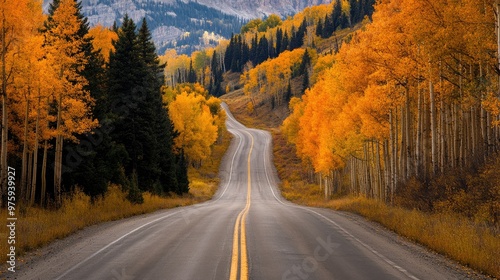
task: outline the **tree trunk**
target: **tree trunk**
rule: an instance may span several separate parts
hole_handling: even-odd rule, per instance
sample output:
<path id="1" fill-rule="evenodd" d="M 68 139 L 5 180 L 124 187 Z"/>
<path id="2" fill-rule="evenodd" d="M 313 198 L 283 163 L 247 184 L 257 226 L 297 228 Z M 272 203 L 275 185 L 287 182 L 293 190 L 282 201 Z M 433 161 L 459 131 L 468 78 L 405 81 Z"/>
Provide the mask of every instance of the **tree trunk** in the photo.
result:
<path id="1" fill-rule="evenodd" d="M 436 114 L 435 97 L 434 86 L 432 82 L 432 81 L 429 81 L 429 92 L 430 110 L 431 132 L 431 165 L 432 169 L 431 171 L 434 176 L 437 172 L 437 166 L 438 168 L 437 159 L 437 137 Z"/>
<path id="2" fill-rule="evenodd" d="M 423 105 L 422 94 L 419 87 L 418 92 L 418 102 L 417 123 L 416 143 L 415 148 L 415 174 L 417 178 L 419 178 L 421 174 L 422 162 L 422 150 L 421 143 L 422 145 L 423 123 L 423 111 L 422 109 Z"/>
<path id="3" fill-rule="evenodd" d="M 395 143 L 396 143 L 394 130 L 395 132 L 394 123 L 392 109 L 391 109 L 389 113 L 390 133 L 390 165 L 390 178 L 391 176 L 390 183 L 390 200 L 392 204 L 393 198 L 393 196 L 396 183 L 396 153 L 397 149 Z"/>
<path id="4" fill-rule="evenodd" d="M 407 87 L 405 90 L 406 95 L 405 114 L 405 120 L 406 124 L 405 127 L 406 141 L 405 154 L 406 152 L 405 180 L 408 180 L 413 172 L 412 167 L 412 157 L 413 145 L 412 140 L 413 138 L 411 133 L 412 131 L 411 123 L 410 96 L 409 90 Z"/>
<path id="5" fill-rule="evenodd" d="M 27 138 L 28 138 L 29 104 L 29 94 L 28 92 L 28 96 L 26 99 L 25 115 L 24 124 L 24 138 L 23 145 L 22 160 L 21 183 L 21 192 L 25 192 L 24 193 L 24 197 L 25 201 L 29 201 L 30 192 L 27 183 L 28 171 L 27 173 L 28 157 L 28 143 Z M 21 193 L 20 196 L 23 197 L 23 194 Z"/>
<path id="6" fill-rule="evenodd" d="M 59 207 L 61 202 L 61 187 L 62 165 L 62 150 L 63 146 L 62 125 L 62 95 L 60 93 L 58 103 L 57 124 L 56 131 L 57 129 L 56 140 L 55 154 L 54 167 L 54 196 L 55 202 L 57 207 Z"/>
<path id="7" fill-rule="evenodd" d="M 35 133 L 34 152 L 34 156 L 33 154 L 34 160 L 33 165 L 31 185 L 31 192 L 34 194 L 36 193 L 37 175 L 38 160 L 39 138 L 39 127 L 40 113 L 41 109 L 40 108 L 40 89 L 39 87 L 38 92 L 38 93 L 37 115 L 35 129 Z M 30 206 L 34 204 L 35 196 L 36 195 L 32 195 L 30 202 Z"/>
<path id="8" fill-rule="evenodd" d="M 46 182 L 47 168 L 48 145 L 47 140 L 45 140 L 44 143 L 44 148 L 42 164 L 41 179 L 42 180 L 41 185 L 41 191 L 40 202 L 41 206 L 44 206 L 46 202 L 46 194 L 47 186 Z"/>
<path id="9" fill-rule="evenodd" d="M 1 55 L 2 67 L 1 71 L 2 79 L 2 86 L 1 90 L 2 102 L 2 115 L 1 132 L 0 165 L 0 209 L 3 205 L 3 196 L 7 188 L 7 171 L 8 167 L 7 164 L 8 124 L 7 112 L 8 108 L 7 91 L 7 82 L 6 59 L 7 46 L 6 43 L 6 37 L 5 16 L 3 16 L 3 22 L 1 34 L 2 50 Z"/>
<path id="10" fill-rule="evenodd" d="M 35 195 L 34 191 L 31 191 L 31 187 L 30 189 L 31 183 L 31 177 L 30 175 L 32 171 L 33 167 L 33 152 L 29 151 L 31 152 L 28 152 L 27 171 L 26 186 L 26 192 L 29 194 L 26 201 L 27 203 L 31 202 L 32 199 Z"/>
<path id="11" fill-rule="evenodd" d="M 496 0 L 496 6 L 497 22 L 496 26 L 497 32 L 497 58 L 498 62 L 497 66 L 499 70 L 500 68 L 500 0 Z M 498 89 L 498 95 L 500 98 L 500 76 L 499 74 L 498 81 L 499 84 Z"/>

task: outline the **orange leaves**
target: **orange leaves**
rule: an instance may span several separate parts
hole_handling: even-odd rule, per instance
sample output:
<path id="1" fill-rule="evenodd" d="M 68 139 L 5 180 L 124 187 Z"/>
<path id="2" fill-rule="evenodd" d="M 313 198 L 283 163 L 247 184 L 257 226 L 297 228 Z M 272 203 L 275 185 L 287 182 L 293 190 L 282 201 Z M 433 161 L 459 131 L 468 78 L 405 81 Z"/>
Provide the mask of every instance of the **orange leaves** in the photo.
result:
<path id="1" fill-rule="evenodd" d="M 78 134 L 86 132 L 97 126 L 97 120 L 93 120 L 90 112 L 93 104 L 93 100 L 89 92 L 83 88 L 88 82 L 80 73 L 86 63 L 86 59 L 83 50 L 84 39 L 78 34 L 80 26 L 80 22 L 76 15 L 77 13 L 76 3 L 72 0 L 61 0 L 53 15 L 47 22 L 47 30 L 45 33 L 45 48 L 48 66 L 53 68 L 52 72 L 55 77 L 51 86 L 54 93 L 52 97 L 57 104 L 58 115 L 57 116 L 57 127 L 56 136 L 61 136 L 65 139 L 76 141 L 74 134 Z"/>
<path id="2" fill-rule="evenodd" d="M 482 103 L 483 107 L 495 115 L 500 114 L 498 97 L 485 94 L 498 91 L 498 75 L 489 70 L 496 66 L 495 54 L 496 50 L 493 9 L 485 1 L 477 0 L 453 1 L 383 0 L 378 2 L 372 23 L 352 36 L 352 40 L 341 48 L 338 54 L 320 57 L 314 68 L 316 83 L 305 95 L 301 101 L 294 100 L 291 104 L 292 114 L 284 123 L 283 129 L 289 140 L 297 145 L 298 154 L 311 161 L 316 171 L 326 174 L 342 166 L 350 154 L 363 158 L 363 141 L 374 139 L 379 141 L 388 140 L 391 127 L 389 120 L 390 111 L 404 113 L 404 125 L 402 116 L 393 114 L 393 122 L 399 123 L 402 145 L 411 146 L 406 138 L 415 136 L 417 132 L 403 129 L 403 125 L 414 126 L 417 121 L 423 121 L 420 116 L 426 106 L 427 114 L 436 114 L 436 104 L 443 107 L 444 102 L 455 102 L 461 106 L 473 106 Z"/>
<path id="3" fill-rule="evenodd" d="M 100 52 L 103 56 L 105 62 L 109 62 L 109 58 L 110 52 L 114 51 L 113 41 L 118 40 L 118 35 L 113 31 L 98 24 L 98 25 L 90 29 L 87 36 L 93 38 L 93 48 L 96 50 L 100 50 Z"/>

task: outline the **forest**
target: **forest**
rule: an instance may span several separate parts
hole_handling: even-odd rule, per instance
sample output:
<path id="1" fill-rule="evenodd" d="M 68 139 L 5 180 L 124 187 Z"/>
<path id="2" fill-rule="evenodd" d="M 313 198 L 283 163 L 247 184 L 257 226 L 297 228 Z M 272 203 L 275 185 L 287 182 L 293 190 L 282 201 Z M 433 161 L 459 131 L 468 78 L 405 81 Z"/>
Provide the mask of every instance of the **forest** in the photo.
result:
<path id="1" fill-rule="evenodd" d="M 319 72 L 315 82 L 300 99 L 295 97 L 290 103 L 292 114 L 285 121 L 282 128 L 291 143 L 296 146 L 298 155 L 318 173 L 327 198 L 333 194 L 354 194 L 425 211 L 453 210 L 491 224 L 497 224 L 500 217 L 499 198 L 499 186 L 494 183 L 472 178 L 486 163 L 496 158 L 500 147 L 498 50 L 496 24 L 497 7 L 483 1 L 378 1 L 371 22 L 358 31 L 333 57 L 334 64 Z"/>
<path id="2" fill-rule="evenodd" d="M 191 78 L 217 91 L 211 93 L 218 96 L 241 88 L 248 98 L 247 110 L 251 113 L 265 105 L 272 109 L 290 104 L 290 116 L 283 122 L 282 133 L 295 148 L 305 170 L 310 170 L 315 176 L 305 175 L 305 180 L 320 184 L 326 198 L 341 195 L 359 195 L 387 203 L 431 212 L 454 211 L 496 226 L 500 217 L 499 190 L 492 176 L 479 174 L 494 163 L 500 147 L 500 121 L 497 6 L 478 0 L 452 2 L 446 1 L 360 1 L 334 1 L 329 5 L 311 7 L 285 20 L 272 16 L 264 20 L 253 20 L 242 27 L 242 33 L 233 35 L 230 40 L 213 49 L 197 52 L 190 56 L 168 55 L 172 84 Z M 213 84 L 220 71 L 225 78 L 231 73 L 240 73 L 239 83 L 224 81 L 225 87 Z M 200 63 L 202 57 L 211 57 L 215 51 L 217 58 Z"/>
<path id="3" fill-rule="evenodd" d="M 15 168 L 18 200 L 28 205 L 38 205 L 44 207 L 60 207 L 62 198 L 71 195 L 77 188 L 94 199 L 104 195 L 110 184 L 120 185 L 132 203 L 142 203 L 144 192 L 164 196 L 187 193 L 189 189 L 188 165 L 196 161 L 199 167 L 203 159 L 198 154 L 210 155 L 210 149 L 224 126 L 224 116 L 219 107 L 220 101 L 211 98 L 201 89 L 195 99 L 200 109 L 193 113 L 196 118 L 201 111 L 210 137 L 204 138 L 195 133 L 191 138 L 206 140 L 201 148 L 198 140 L 189 141 L 184 128 L 189 119 L 178 118 L 180 108 L 187 105 L 173 101 L 171 112 L 164 96 L 164 68 L 157 54 L 146 18 L 138 27 L 127 15 L 123 18 L 121 26 L 109 29 L 98 26 L 91 29 L 81 11 L 81 4 L 74 0 L 54 0 L 47 15 L 43 14 L 40 1 L 24 0 L 15 2 L 5 0 L 0 6 L 1 68 L 2 126 L 0 168 L 0 195 L 3 204 L 7 194 L 7 167 Z M 194 89 L 188 100 L 194 99 Z"/>

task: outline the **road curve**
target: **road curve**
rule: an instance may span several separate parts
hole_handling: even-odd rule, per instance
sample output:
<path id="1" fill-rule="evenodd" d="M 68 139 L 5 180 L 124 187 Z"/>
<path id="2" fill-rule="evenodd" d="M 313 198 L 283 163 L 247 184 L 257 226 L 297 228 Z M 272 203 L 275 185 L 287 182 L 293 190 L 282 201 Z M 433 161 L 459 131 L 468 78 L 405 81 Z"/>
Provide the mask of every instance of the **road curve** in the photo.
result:
<path id="1" fill-rule="evenodd" d="M 45 248 L 29 261 L 19 267 L 16 273 L 6 273 L 0 278 L 15 279 L 154 279 L 177 279 L 181 280 L 200 279 L 398 279 L 464 279 L 468 277 L 462 270 L 452 263 L 402 239 L 376 225 L 356 216 L 323 209 L 302 207 L 289 203 L 281 197 L 277 188 L 277 180 L 271 158 L 271 137 L 268 132 L 247 128 L 235 120 L 224 103 L 224 109 L 228 112 L 227 128 L 235 136 L 220 169 L 221 183 L 219 190 L 211 201 L 192 206 L 166 210 L 91 227 Z"/>

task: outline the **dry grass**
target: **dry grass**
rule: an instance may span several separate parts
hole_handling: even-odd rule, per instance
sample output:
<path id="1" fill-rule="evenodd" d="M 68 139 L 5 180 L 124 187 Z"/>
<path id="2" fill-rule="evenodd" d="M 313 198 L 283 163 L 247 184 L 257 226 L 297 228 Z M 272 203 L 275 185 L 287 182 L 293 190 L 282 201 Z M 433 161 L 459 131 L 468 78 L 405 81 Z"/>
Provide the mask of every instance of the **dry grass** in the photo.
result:
<path id="1" fill-rule="evenodd" d="M 288 178 L 282 181 L 281 190 L 284 197 L 292 202 L 308 206 L 328 208 L 356 213 L 382 225 L 398 234 L 423 245 L 437 252 L 447 256 L 469 267 L 500 279 L 500 235 L 491 228 L 459 215 L 447 213 L 426 213 L 415 210 L 410 210 L 399 207 L 392 207 L 380 202 L 360 197 L 346 197 L 328 201 L 324 199 L 323 193 L 317 185 L 306 183 L 297 169 L 296 158 L 292 155 L 283 155 L 288 152 L 279 133 L 273 133 L 274 141 L 281 145 L 275 145 L 274 156 L 276 166 L 281 178 Z"/>
<path id="2" fill-rule="evenodd" d="M 103 222 L 121 219 L 135 215 L 147 213 L 162 209 L 184 206 L 209 200 L 217 190 L 218 182 L 217 174 L 222 158 L 230 143 L 229 133 L 225 132 L 219 143 L 213 147 L 213 160 L 207 162 L 199 169 L 189 168 L 190 192 L 182 197 L 173 195 L 169 197 L 161 197 L 145 192 L 143 204 L 132 204 L 126 198 L 127 194 L 117 186 L 111 186 L 105 196 L 92 203 L 89 197 L 80 191 L 76 191 L 72 196 L 64 199 L 62 208 L 55 210 L 49 210 L 36 207 L 26 207 L 17 210 L 16 235 L 16 254 L 18 258 L 29 251 L 43 246 L 57 239 L 63 238 L 85 227 Z M 5 263 L 9 246 L 7 242 L 8 233 L 7 226 L 2 226 L 0 232 L 0 262 Z M 7 213 L 6 209 L 0 209 L 0 219 L 7 222 Z"/>

